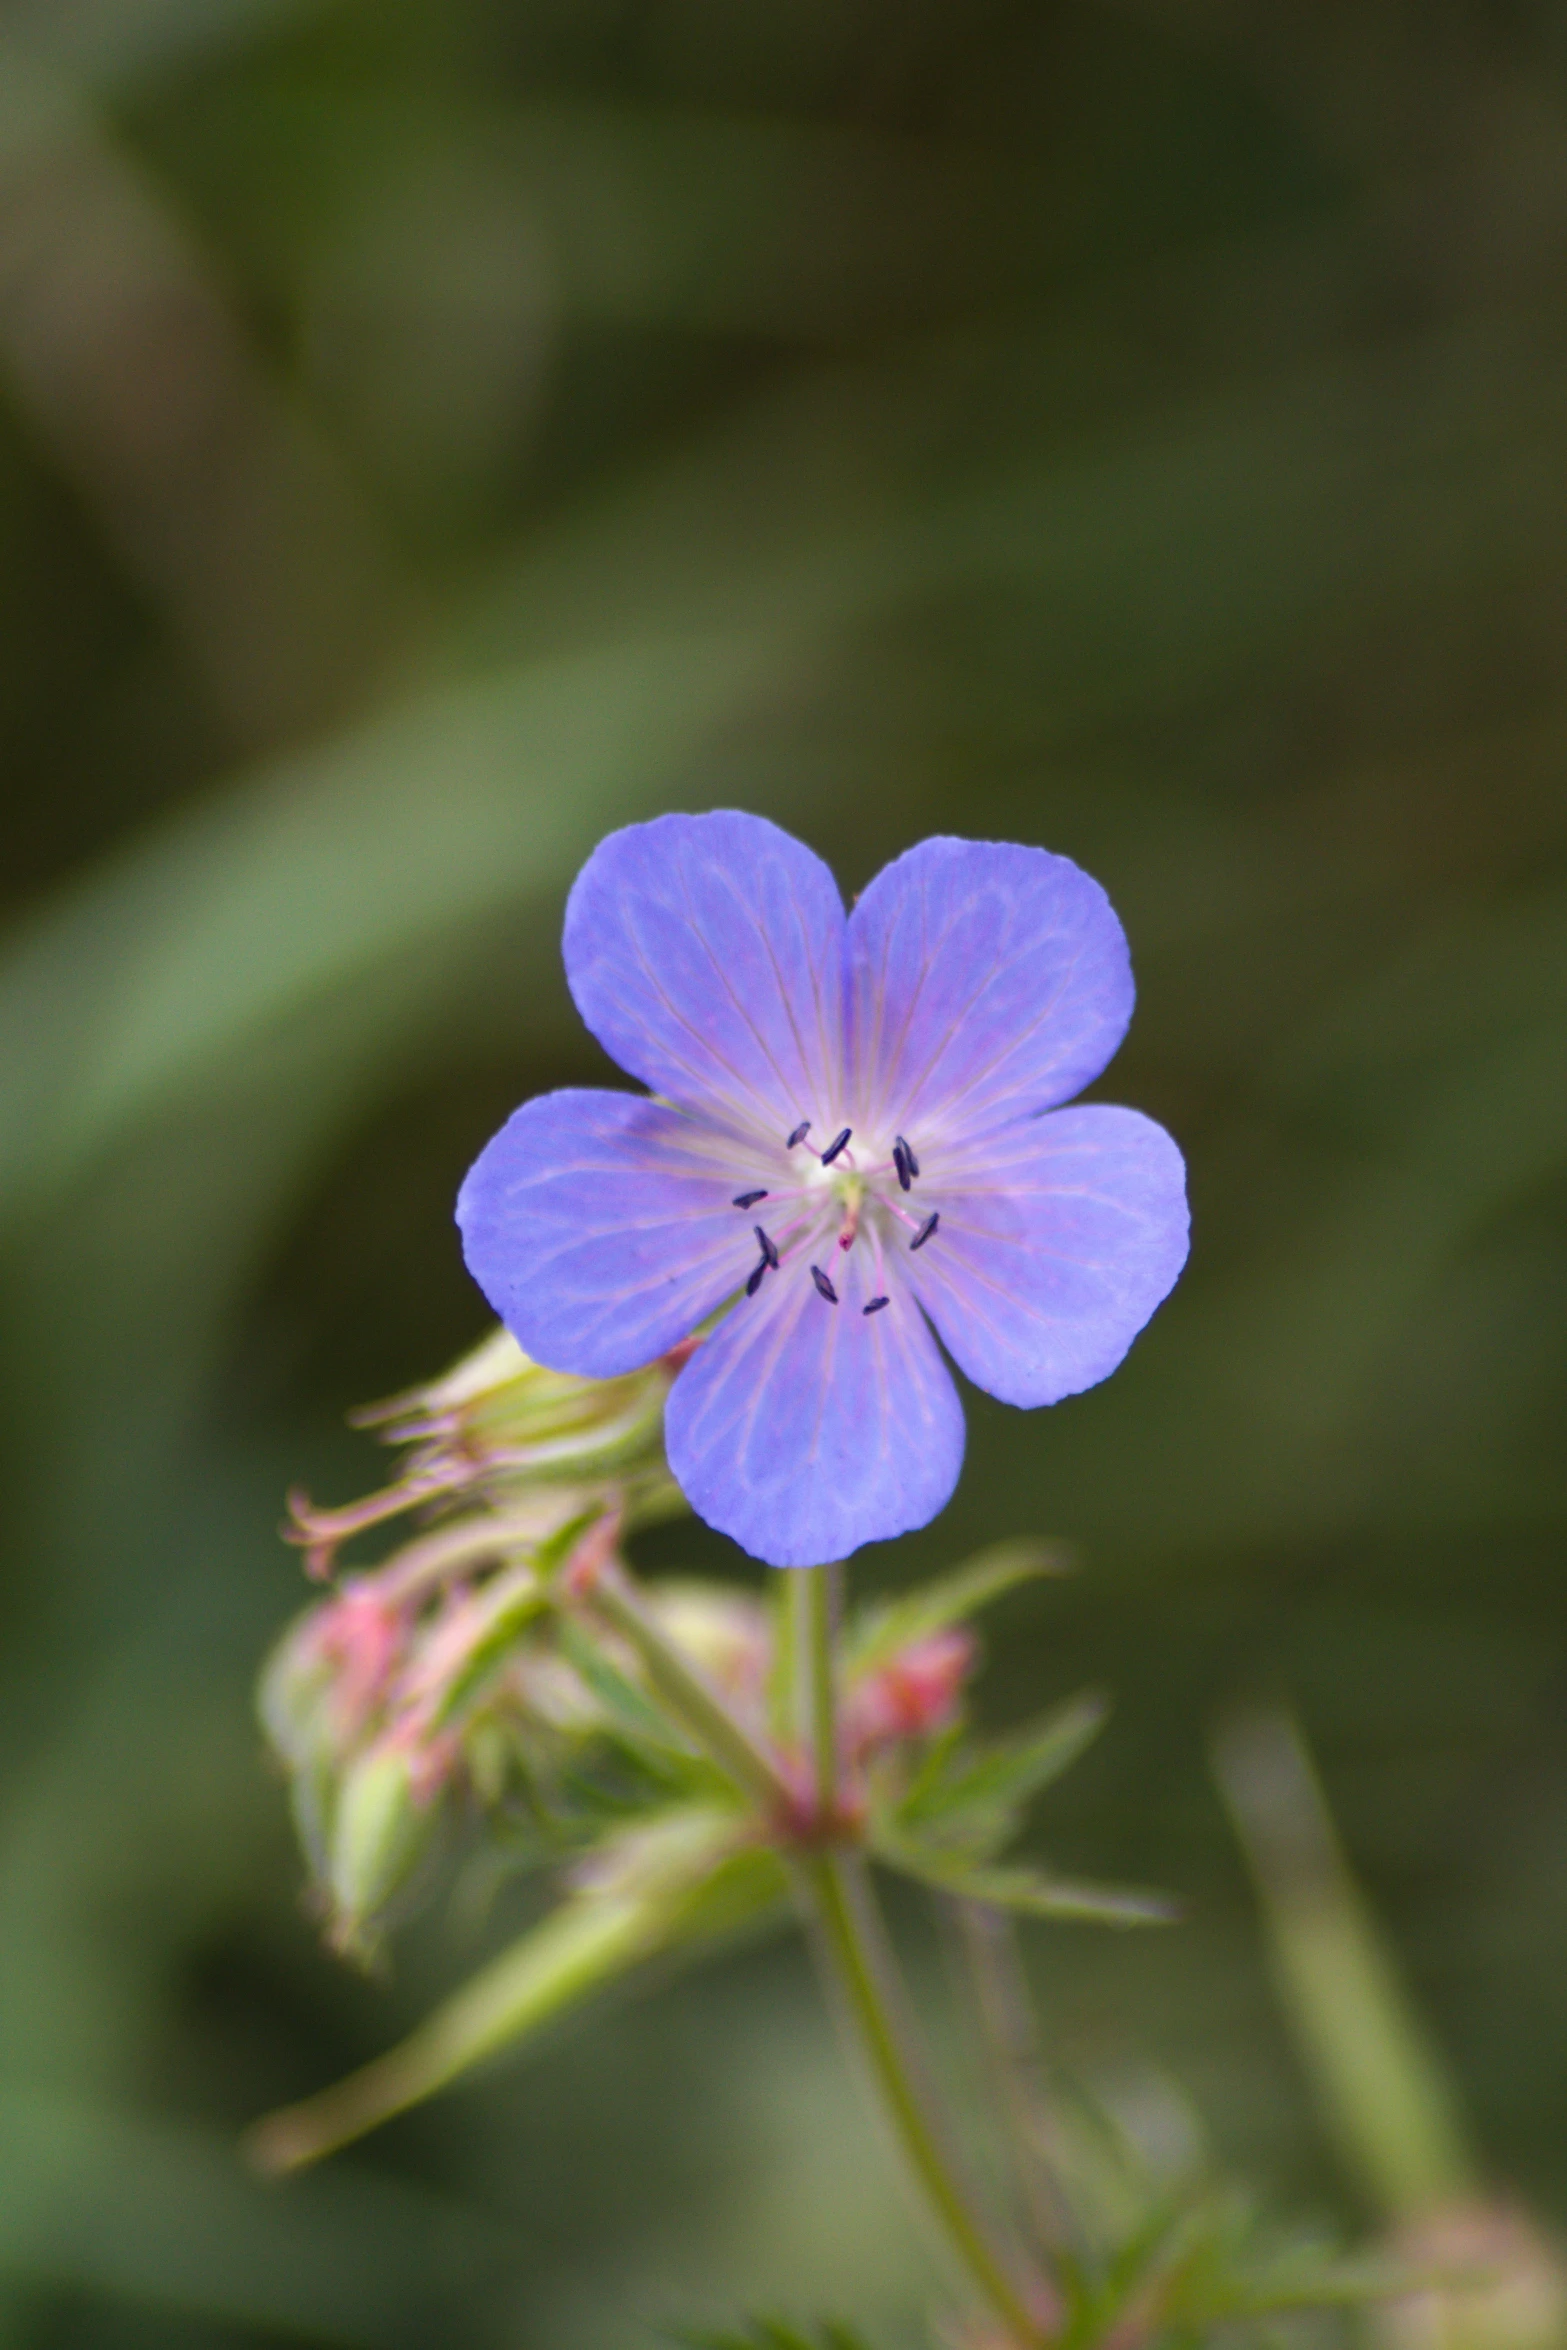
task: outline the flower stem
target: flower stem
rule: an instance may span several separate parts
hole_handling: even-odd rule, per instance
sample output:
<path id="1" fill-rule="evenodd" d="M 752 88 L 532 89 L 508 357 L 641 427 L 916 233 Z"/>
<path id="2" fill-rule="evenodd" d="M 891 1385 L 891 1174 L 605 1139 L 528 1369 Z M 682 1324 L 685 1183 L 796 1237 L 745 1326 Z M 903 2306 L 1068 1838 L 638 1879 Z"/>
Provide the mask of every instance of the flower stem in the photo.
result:
<path id="1" fill-rule="evenodd" d="M 833 1570 L 825 1565 L 795 1571 L 802 1598 L 801 1652 L 798 1666 L 801 1695 L 809 1711 L 810 1749 L 813 1755 L 817 1812 L 824 1831 L 830 1829 L 837 1799 L 838 1748 L 834 1673 Z"/>
<path id="2" fill-rule="evenodd" d="M 683 1658 L 646 1607 L 629 1576 L 617 1563 L 601 1568 L 590 1588 L 591 1605 L 635 1648 L 653 1686 L 740 1789 L 773 1816 L 787 1816 L 792 1806 L 792 1792 L 763 1748 L 748 1733 L 704 1676 Z"/>
<path id="3" fill-rule="evenodd" d="M 1022 2350 L 1045 2339 L 981 2221 L 977 2218 L 934 2116 L 900 2024 L 904 1995 L 863 1865 L 850 1855 L 828 1848 L 800 1855 L 796 1864 L 816 1922 L 818 1951 L 844 2015 L 862 2051 L 902 2149 L 961 2262 Z"/>
<path id="4" fill-rule="evenodd" d="M 843 2014 L 858 2041 L 904 2153 L 966 2268 L 1021 2350 L 1032 2350 L 1045 2339 L 971 2203 L 936 2120 L 902 2021 L 906 2000 L 863 1863 L 830 1843 L 797 1845 L 791 1857 L 815 1927 L 818 1952 Z M 615 1561 L 600 1569 L 589 1590 L 591 1605 L 635 1648 L 654 1687 L 743 1790 L 780 1820 L 792 1813 L 792 1793 L 767 1753 L 732 1715 L 722 1698 L 670 1643 L 624 1569 Z M 785 1601 L 797 1729 L 814 1756 L 818 1817 L 830 1822 L 837 1793 L 837 1734 L 830 1569 L 789 1570 Z"/>
<path id="5" fill-rule="evenodd" d="M 903 2150 L 962 2262 L 1021 2345 L 1037 2342 L 1040 2336 L 969 2201 L 933 2113 L 902 2023 L 907 2002 L 863 1862 L 833 1844 L 838 1782 L 833 1568 L 821 1566 L 790 1571 L 787 1600 L 797 1732 L 801 1748 L 813 1757 L 817 1819 L 825 1840 L 798 1855 L 798 1875 L 815 1921 L 818 1953 L 844 2019 L 854 2034 Z"/>
<path id="6" fill-rule="evenodd" d="M 1011 2155 L 1016 2181 L 1036 2248 L 1057 2260 L 1067 2254 L 1080 2270 L 1092 2258 L 1062 2187 L 1059 2136 L 1013 1917 L 987 1903 L 955 1898 L 948 1904 L 967 1966 L 990 2080 Z"/>

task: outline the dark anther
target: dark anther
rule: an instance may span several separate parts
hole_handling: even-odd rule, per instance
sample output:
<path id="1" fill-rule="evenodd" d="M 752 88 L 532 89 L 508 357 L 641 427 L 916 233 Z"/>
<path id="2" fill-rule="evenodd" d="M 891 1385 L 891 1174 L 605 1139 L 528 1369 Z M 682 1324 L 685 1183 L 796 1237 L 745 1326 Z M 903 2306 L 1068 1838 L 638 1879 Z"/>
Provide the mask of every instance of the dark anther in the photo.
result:
<path id="1" fill-rule="evenodd" d="M 786 1148 L 793 1150 L 806 1136 L 810 1129 L 810 1121 L 806 1120 L 797 1125 L 787 1138 Z"/>
<path id="2" fill-rule="evenodd" d="M 830 1279 L 819 1267 L 812 1265 L 810 1269 L 815 1286 L 818 1292 L 826 1301 L 835 1305 L 839 1302 L 836 1290 Z"/>
<path id="3" fill-rule="evenodd" d="M 932 1212 L 922 1225 L 910 1243 L 911 1250 L 917 1250 L 933 1235 L 939 1224 L 939 1212 Z"/>
<path id="4" fill-rule="evenodd" d="M 852 1128 L 844 1128 L 821 1154 L 821 1163 L 824 1167 L 832 1164 L 848 1144 L 852 1134 Z"/>
<path id="5" fill-rule="evenodd" d="M 754 1297 L 768 1268 L 767 1260 L 764 1258 L 753 1270 L 746 1283 L 746 1295 Z"/>
<path id="6" fill-rule="evenodd" d="M 895 1138 L 895 1150 L 901 1150 L 908 1167 L 910 1175 L 915 1178 L 919 1177 L 921 1171 L 918 1159 L 913 1149 L 904 1137 L 898 1134 Z"/>
<path id="7" fill-rule="evenodd" d="M 893 1158 L 895 1167 L 901 1188 L 906 1192 L 911 1188 L 911 1171 L 904 1147 L 900 1141 L 894 1145 Z"/>
<path id="8" fill-rule="evenodd" d="M 732 1202 L 738 1209 L 747 1210 L 769 1195 L 766 1189 L 756 1189 L 736 1196 Z"/>
<path id="9" fill-rule="evenodd" d="M 761 1252 L 764 1267 L 777 1269 L 779 1262 L 779 1255 L 775 1243 L 760 1225 L 753 1227 Z"/>
<path id="10" fill-rule="evenodd" d="M 889 1296 L 882 1295 L 874 1298 L 865 1305 L 862 1310 L 863 1314 L 867 1316 L 873 1315 L 887 1306 L 890 1302 Z"/>

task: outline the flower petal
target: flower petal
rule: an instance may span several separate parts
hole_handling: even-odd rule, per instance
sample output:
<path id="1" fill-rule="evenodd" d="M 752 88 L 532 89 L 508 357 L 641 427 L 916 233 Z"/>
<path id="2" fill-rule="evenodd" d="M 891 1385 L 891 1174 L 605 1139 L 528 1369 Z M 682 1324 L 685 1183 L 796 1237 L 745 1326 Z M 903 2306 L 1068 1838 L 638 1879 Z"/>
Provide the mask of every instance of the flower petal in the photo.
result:
<path id="1" fill-rule="evenodd" d="M 979 1386 L 1009 1404 L 1045 1405 L 1095 1384 L 1113 1371 L 1178 1276 L 1187 1255 L 1189 1223 L 1181 1153 L 1162 1127 L 1131 1109 L 1092 1104 L 1068 1108 L 1010 1129 L 920 1186 L 922 1210 L 939 1209 L 939 1228 L 917 1254 L 902 1252 L 898 1262 L 960 1369 Z"/>
<path id="2" fill-rule="evenodd" d="M 1124 933 L 1103 889 L 1071 861 L 1038 848 L 937 837 L 921 843 L 883 870 L 859 899 L 849 923 L 849 999 L 856 1105 L 871 1127 L 896 1126 L 919 1148 L 931 1125 L 971 1135 L 1066 1101 L 1101 1071 L 1122 1040 L 1135 995 Z"/>
<path id="3" fill-rule="evenodd" d="M 569 983 L 584 1020 L 621 1066 L 652 1089 L 731 1126 L 781 1139 L 803 1119 L 823 1130 L 843 1099 L 843 907 L 830 870 L 810 851 L 763 818 L 723 811 L 699 816 L 670 815 L 619 830 L 600 843 L 574 884 L 566 911 L 564 953 Z"/>
<path id="4" fill-rule="evenodd" d="M 481 1153 L 462 1184 L 456 1212 L 467 1266 L 500 1318 L 534 1359 L 554 1370 L 590 1377 L 614 1377 L 647 1364 L 685 1337 L 743 1281 L 757 1257 L 749 1216 L 731 1204 L 747 1170 L 732 1149 L 699 1122 L 640 1095 L 568 1088 L 535 1098 L 518 1109 Z"/>
<path id="5" fill-rule="evenodd" d="M 961 1403 L 931 1333 L 907 1290 L 898 1289 L 887 1308 L 869 1316 L 866 1251 L 823 1267 L 840 1292 L 837 1306 L 818 1295 L 807 1267 L 796 1258 L 766 1277 L 755 1300 L 743 1299 L 701 1346 L 673 1384 L 666 1414 L 666 1445 L 671 1469 L 698 1515 L 770 1565 L 803 1567 L 844 1558 L 859 1547 L 928 1523 L 949 1500 L 961 1466 L 965 1434 Z"/>

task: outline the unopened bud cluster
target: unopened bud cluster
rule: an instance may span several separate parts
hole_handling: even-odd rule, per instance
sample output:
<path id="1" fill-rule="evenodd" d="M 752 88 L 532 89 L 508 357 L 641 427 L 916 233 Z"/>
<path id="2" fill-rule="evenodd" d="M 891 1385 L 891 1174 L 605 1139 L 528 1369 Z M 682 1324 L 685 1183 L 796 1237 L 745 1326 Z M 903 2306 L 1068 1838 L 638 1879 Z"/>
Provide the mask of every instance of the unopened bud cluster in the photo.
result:
<path id="1" fill-rule="evenodd" d="M 399 1473 L 382 1489 L 345 1509 L 323 1510 L 294 1495 L 289 1534 L 328 1593 L 289 1627 L 265 1668 L 259 1704 L 269 1741 L 289 1777 L 295 1816 L 329 1941 L 346 1956 L 372 1958 L 390 1916 L 411 1906 L 460 1830 L 482 1828 L 494 1856 L 519 1864 L 584 1855 L 668 1800 L 693 1758 L 680 1723 L 662 1718 L 636 1653 L 592 1607 L 595 1575 L 612 1566 L 621 1534 L 685 1508 L 662 1456 L 663 1405 L 678 1363 L 664 1362 L 623 1379 L 595 1382 L 547 1372 L 499 1332 L 440 1381 L 359 1417 L 404 1451 Z M 768 1740 L 777 1665 L 774 1610 L 734 1588 L 664 1581 L 645 1595 L 659 1631 L 760 1743 Z M 844 1759 L 861 1767 L 900 1742 L 925 1738 L 952 1720 L 976 1652 L 967 1632 L 947 1627 L 885 1656 L 844 1690 Z M 398 1531 L 398 1542 L 374 1567 L 344 1567 L 344 1546 L 384 1528 Z"/>
<path id="2" fill-rule="evenodd" d="M 533 1363 L 500 1331 L 440 1380 L 359 1416 L 405 1453 L 398 1475 L 384 1488 L 345 1509 L 321 1510 L 294 1494 L 289 1535 L 305 1550 L 308 1573 L 333 1589 L 287 1630 L 262 1678 L 261 1713 L 271 1744 L 290 1775 L 295 1814 L 331 1939 L 345 1953 L 369 1955 L 388 1904 L 409 1887 L 441 1831 L 465 1807 L 512 1819 L 519 1842 L 546 1822 L 549 1789 L 600 1726 L 602 1709 L 548 1634 L 549 1586 L 562 1561 L 592 1530 L 641 1524 L 684 1506 L 662 1460 L 662 1416 L 671 1370 L 662 1364 L 621 1380 L 595 1383 L 556 1375 Z M 354 1538 L 387 1526 L 403 1539 L 373 1570 L 341 1570 L 340 1551 Z"/>

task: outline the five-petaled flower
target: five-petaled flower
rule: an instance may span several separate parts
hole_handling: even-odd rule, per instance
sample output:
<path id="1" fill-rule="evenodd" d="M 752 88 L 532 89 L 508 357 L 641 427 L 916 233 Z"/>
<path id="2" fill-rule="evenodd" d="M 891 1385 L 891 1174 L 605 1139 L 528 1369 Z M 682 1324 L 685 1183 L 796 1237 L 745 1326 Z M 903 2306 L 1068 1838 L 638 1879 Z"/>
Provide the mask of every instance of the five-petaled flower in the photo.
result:
<path id="1" fill-rule="evenodd" d="M 1188 1248 L 1183 1160 L 1164 1129 L 1133 1110 L 1098 1104 L 1061 1108 L 1102 1070 L 1124 1036 L 1134 997 L 1126 939 L 1102 888 L 1069 860 L 1032 847 L 931 838 L 888 865 L 846 915 L 831 872 L 815 855 L 765 819 L 720 811 L 635 824 L 603 840 L 573 885 L 563 936 L 567 979 L 586 1024 L 649 1096 L 573 1087 L 526 1102 L 487 1146 L 464 1181 L 457 1209 L 469 1270 L 524 1349 L 552 1370 L 608 1378 L 652 1362 L 725 1311 L 673 1383 L 665 1418 L 669 1465 L 698 1514 L 770 1564 L 819 1564 L 929 1521 L 951 1497 L 965 1446 L 962 1408 L 940 1347 L 978 1387 L 1023 1408 L 1051 1404 L 1107 1377 L 1179 1275 Z"/>

